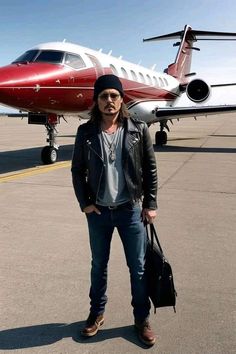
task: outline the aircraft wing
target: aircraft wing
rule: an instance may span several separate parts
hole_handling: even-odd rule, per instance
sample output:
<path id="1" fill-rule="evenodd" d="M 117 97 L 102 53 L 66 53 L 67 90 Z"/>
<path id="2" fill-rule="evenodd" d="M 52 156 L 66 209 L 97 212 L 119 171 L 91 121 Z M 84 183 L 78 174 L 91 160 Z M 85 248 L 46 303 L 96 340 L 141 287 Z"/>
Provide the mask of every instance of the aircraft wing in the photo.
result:
<path id="1" fill-rule="evenodd" d="M 206 115 L 220 114 L 227 113 L 231 113 L 236 112 L 236 105 L 220 105 L 218 106 L 206 106 L 178 107 L 172 107 L 158 108 L 155 113 L 157 120 L 155 121 L 178 119 L 189 117 L 194 117 Z"/>
<path id="2" fill-rule="evenodd" d="M 1 112 L 0 110 L 0 116 L 4 116 L 12 118 L 18 117 L 21 118 L 28 117 L 28 113 L 26 112 L 16 112 L 18 113 L 12 112 Z"/>
<path id="3" fill-rule="evenodd" d="M 28 117 L 28 113 L 4 113 L 0 115 L 5 115 L 9 117 L 14 117 L 12 118 L 16 117 L 25 118 L 23 117 Z"/>
<path id="4" fill-rule="evenodd" d="M 236 112 L 236 105 L 221 105 L 217 106 L 199 106 L 181 107 L 168 107 L 162 108 L 160 107 L 156 109 L 155 114 L 156 118 L 154 122 L 165 120 L 178 119 L 192 117 L 211 115 L 217 114 L 230 113 Z M 28 112 L 16 113 L 8 113 L 2 112 L 0 115 L 4 116 L 13 117 L 17 117 L 21 118 L 28 117 Z M 81 118 L 88 119 L 88 116 Z"/>

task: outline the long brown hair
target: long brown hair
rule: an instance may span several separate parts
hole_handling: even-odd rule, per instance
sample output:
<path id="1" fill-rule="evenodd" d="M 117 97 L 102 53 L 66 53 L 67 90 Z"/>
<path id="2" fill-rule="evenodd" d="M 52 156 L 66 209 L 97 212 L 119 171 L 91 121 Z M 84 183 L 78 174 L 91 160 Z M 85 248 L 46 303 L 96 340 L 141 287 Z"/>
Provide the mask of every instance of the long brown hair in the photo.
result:
<path id="1" fill-rule="evenodd" d="M 97 122 L 97 123 L 101 122 L 102 118 L 102 116 L 98 106 L 98 104 L 99 103 L 95 102 L 89 114 L 90 116 L 90 121 L 93 122 Z M 126 119 L 129 118 L 130 115 L 128 110 L 127 107 L 124 102 L 122 102 L 118 118 L 118 122 L 123 122 L 125 118 Z"/>

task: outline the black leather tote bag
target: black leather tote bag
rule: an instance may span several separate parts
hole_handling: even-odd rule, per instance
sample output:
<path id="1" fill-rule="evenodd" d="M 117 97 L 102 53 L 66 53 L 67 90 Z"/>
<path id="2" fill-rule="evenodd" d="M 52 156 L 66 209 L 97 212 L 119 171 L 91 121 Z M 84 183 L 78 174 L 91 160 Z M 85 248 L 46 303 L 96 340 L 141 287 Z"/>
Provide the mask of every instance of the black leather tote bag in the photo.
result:
<path id="1" fill-rule="evenodd" d="M 168 306 L 173 306 L 175 313 L 176 299 L 177 293 L 175 289 L 173 275 L 171 265 L 165 257 L 162 248 L 158 239 L 157 234 L 155 228 L 153 224 L 146 225 L 147 235 L 147 246 L 145 267 L 145 271 L 147 280 L 149 296 L 154 306 L 156 313 L 156 308 Z"/>

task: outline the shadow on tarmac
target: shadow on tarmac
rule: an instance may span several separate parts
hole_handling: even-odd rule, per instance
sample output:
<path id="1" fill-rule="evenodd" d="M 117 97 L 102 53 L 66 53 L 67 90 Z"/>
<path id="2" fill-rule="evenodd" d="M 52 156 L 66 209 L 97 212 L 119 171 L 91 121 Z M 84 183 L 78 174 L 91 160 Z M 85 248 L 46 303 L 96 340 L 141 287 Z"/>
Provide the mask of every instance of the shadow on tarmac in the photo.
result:
<path id="1" fill-rule="evenodd" d="M 227 137 L 234 138 L 236 137 L 236 135 L 230 134 L 212 134 L 209 136 L 216 137 L 226 137 L 229 138 Z"/>
<path id="2" fill-rule="evenodd" d="M 1 152 L 0 155 L 0 173 L 7 173 L 43 165 L 41 159 L 41 153 L 42 147 L 37 147 L 35 148 L 31 148 L 18 150 Z M 70 145 L 60 145 L 58 153 L 58 162 L 63 161 L 67 161 L 71 160 L 72 156 L 73 148 L 74 144 Z"/>
<path id="3" fill-rule="evenodd" d="M 0 331 L 0 350 L 10 350 L 43 346 L 52 344 L 65 338 L 71 337 L 75 342 L 86 345 L 86 343 L 96 343 L 115 338 L 122 338 L 144 349 L 150 348 L 139 342 L 133 325 L 108 329 L 101 329 L 95 337 L 85 338 L 79 334 L 85 322 L 81 321 L 70 324 L 56 323 L 45 324 L 26 327 L 9 329 Z"/>
<path id="4" fill-rule="evenodd" d="M 42 147 L 37 147 L 35 148 L 31 148 L 12 151 L 0 152 L 0 174 L 8 173 L 29 168 L 31 168 L 42 165 L 41 157 L 41 153 Z M 236 148 L 229 148 L 207 147 L 198 147 L 170 145 L 163 146 L 159 146 L 153 145 L 154 151 L 160 153 L 164 152 L 193 153 L 236 153 Z M 60 146 L 58 154 L 58 162 L 63 161 L 70 161 L 72 157 L 73 150 L 74 144 L 69 145 L 64 145 Z"/>
<path id="5" fill-rule="evenodd" d="M 157 152 L 177 152 L 182 153 L 180 152 L 201 153 L 236 153 L 236 148 L 228 148 L 208 147 L 201 147 L 179 146 L 170 145 L 162 146 L 155 146 L 154 144 L 154 151 Z"/>

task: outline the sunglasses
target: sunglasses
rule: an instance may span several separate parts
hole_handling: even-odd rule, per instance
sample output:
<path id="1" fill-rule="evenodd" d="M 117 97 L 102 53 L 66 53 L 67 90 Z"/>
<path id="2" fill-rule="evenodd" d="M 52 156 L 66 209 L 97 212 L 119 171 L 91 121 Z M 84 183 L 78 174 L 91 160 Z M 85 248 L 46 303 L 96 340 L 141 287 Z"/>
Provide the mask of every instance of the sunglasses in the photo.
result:
<path id="1" fill-rule="evenodd" d="M 110 96 L 110 99 L 113 101 L 119 100 L 117 99 L 120 98 L 120 94 L 113 93 L 107 94 L 109 93 L 104 93 L 98 96 L 101 100 L 106 101 L 107 101 Z"/>

